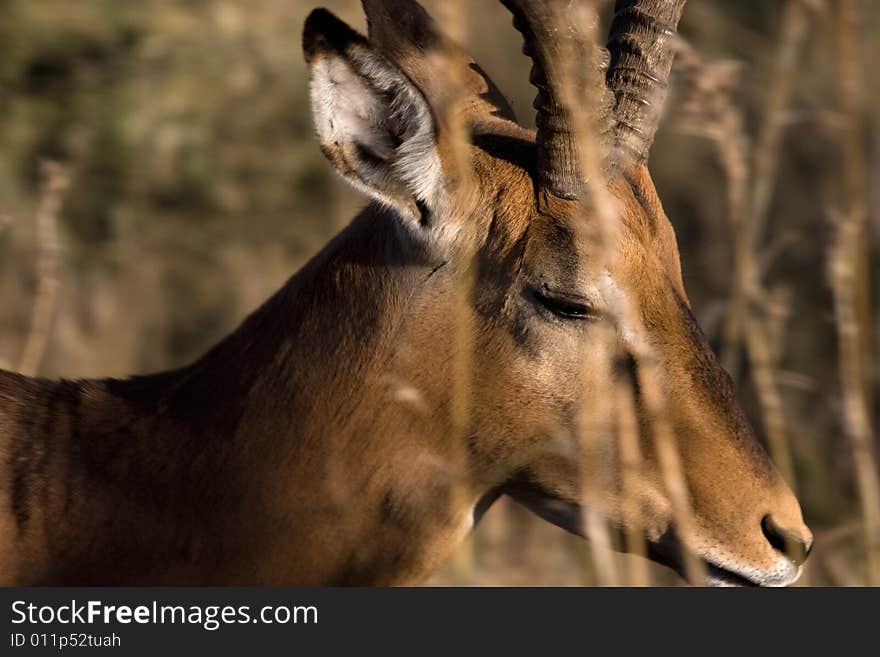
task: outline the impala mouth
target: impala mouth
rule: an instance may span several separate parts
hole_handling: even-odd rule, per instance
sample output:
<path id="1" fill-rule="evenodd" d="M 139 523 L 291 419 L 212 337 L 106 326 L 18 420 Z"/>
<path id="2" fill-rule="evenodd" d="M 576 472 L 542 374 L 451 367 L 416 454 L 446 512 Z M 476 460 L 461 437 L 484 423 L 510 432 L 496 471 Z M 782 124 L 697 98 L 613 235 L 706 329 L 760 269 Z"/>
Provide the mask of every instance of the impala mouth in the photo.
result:
<path id="1" fill-rule="evenodd" d="M 697 555 L 704 568 L 704 578 L 698 582 L 690 580 L 686 569 L 682 543 L 673 526 L 669 526 L 658 538 L 646 539 L 648 558 L 675 571 L 679 576 L 697 586 L 722 587 L 778 587 L 793 584 L 801 574 L 802 568 L 795 562 L 787 562 L 780 555 L 780 562 L 770 570 L 753 567 L 720 554 Z M 583 524 L 583 507 L 579 504 L 552 494 L 526 478 L 511 480 L 504 489 L 505 493 L 540 517 L 578 536 L 587 537 Z M 611 526 L 616 533 L 613 540 L 621 546 L 625 538 L 622 526 Z"/>
<path id="2" fill-rule="evenodd" d="M 766 573 L 766 578 L 761 571 L 756 571 L 754 576 L 750 576 L 704 557 L 699 557 L 705 569 L 705 580 L 700 584 L 711 587 L 771 587 L 786 586 L 796 581 L 801 571 L 800 567 L 796 569 L 796 574 L 792 577 L 780 577 L 780 573 Z M 688 579 L 682 553 L 682 547 L 673 529 L 668 531 L 657 541 L 649 544 L 648 556 L 653 560 L 672 569 L 682 577 Z"/>
<path id="3" fill-rule="evenodd" d="M 761 584 L 754 581 L 738 573 L 720 566 L 716 565 L 709 561 L 703 560 L 706 570 L 706 582 L 709 587 L 761 587 Z"/>

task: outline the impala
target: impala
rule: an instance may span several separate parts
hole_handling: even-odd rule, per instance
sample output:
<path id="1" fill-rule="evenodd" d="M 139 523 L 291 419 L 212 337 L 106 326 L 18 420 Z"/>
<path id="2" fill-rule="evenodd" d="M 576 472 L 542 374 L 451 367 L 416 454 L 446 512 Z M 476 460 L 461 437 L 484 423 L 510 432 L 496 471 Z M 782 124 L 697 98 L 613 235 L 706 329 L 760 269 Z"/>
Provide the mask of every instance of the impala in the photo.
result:
<path id="1" fill-rule="evenodd" d="M 607 49 L 592 47 L 579 2 L 503 0 L 524 38 L 538 92 L 536 132 L 518 126 L 508 103 L 481 69 L 411 0 L 364 0 L 369 39 L 320 8 L 308 17 L 303 34 L 313 116 L 320 147 L 340 175 L 372 199 L 372 203 L 241 326 L 194 363 L 173 371 L 121 380 L 48 381 L 0 371 L 0 582 L 7 584 L 404 584 L 422 582 L 455 550 L 490 504 L 504 494 L 565 529 L 585 536 L 587 511 L 616 533 L 638 531 L 650 557 L 683 573 L 686 554 L 703 565 L 700 584 L 785 585 L 795 581 L 813 541 L 797 501 L 758 443 L 734 397 L 732 386 L 696 323 L 682 283 L 676 239 L 645 167 L 673 58 L 675 32 L 685 0 L 618 0 Z M 632 486 L 625 486 L 619 441 L 606 439 L 615 405 L 609 401 L 621 387 L 628 391 L 641 459 Z M 674 445 L 689 523 L 682 521 L 651 417 L 657 407 Z"/>

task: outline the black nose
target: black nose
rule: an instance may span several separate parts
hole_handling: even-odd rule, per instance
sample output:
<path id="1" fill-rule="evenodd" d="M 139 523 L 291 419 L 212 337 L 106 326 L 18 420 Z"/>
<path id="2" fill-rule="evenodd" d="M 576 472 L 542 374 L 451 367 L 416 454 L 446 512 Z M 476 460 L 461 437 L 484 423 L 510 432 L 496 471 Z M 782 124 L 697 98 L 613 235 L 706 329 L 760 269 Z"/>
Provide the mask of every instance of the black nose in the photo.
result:
<path id="1" fill-rule="evenodd" d="M 808 543 L 794 532 L 786 529 L 777 524 L 769 514 L 762 518 L 761 524 L 764 535 L 773 547 L 787 556 L 794 564 L 799 566 L 804 563 L 812 548 L 812 539 Z"/>

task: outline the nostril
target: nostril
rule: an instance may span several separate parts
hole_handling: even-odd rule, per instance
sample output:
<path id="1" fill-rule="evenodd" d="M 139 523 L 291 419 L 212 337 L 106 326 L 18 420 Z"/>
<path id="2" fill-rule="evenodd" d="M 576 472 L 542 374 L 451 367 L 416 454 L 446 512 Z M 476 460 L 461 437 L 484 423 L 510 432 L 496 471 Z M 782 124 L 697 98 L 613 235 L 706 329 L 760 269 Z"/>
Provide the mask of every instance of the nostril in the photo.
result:
<path id="1" fill-rule="evenodd" d="M 798 566 L 804 563 L 812 548 L 812 540 L 808 543 L 794 532 L 779 526 L 770 515 L 765 515 L 761 522 L 763 533 L 773 548 L 785 555 Z"/>
<path id="2" fill-rule="evenodd" d="M 762 530 L 765 536 L 772 546 L 778 551 L 785 552 L 786 548 L 786 543 L 785 536 L 780 532 L 778 527 L 773 521 L 769 515 L 765 515 L 762 519 L 761 524 Z"/>

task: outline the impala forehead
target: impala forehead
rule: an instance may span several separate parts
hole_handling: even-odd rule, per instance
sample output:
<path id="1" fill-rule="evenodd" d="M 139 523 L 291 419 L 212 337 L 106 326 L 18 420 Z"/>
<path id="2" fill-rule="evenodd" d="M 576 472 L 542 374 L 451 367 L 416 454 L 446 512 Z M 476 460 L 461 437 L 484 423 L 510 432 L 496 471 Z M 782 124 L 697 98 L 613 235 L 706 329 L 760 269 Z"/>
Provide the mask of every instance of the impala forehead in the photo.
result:
<path id="1" fill-rule="evenodd" d="M 618 179 L 608 185 L 609 198 L 614 206 L 613 218 L 602 225 L 588 208 L 578 203 L 556 199 L 540 207 L 535 197 L 534 142 L 517 134 L 505 134 L 495 125 L 492 132 L 474 135 L 475 156 L 474 162 L 482 196 L 487 202 L 479 212 L 492 216 L 489 242 L 497 264 L 504 270 L 509 254 L 523 246 L 521 268 L 529 282 L 585 297 L 593 304 L 621 309 L 620 317 L 630 317 L 642 298 L 661 297 L 672 299 L 671 292 L 686 300 L 680 280 L 679 256 L 673 228 L 661 207 L 649 178 Z M 631 319 L 621 319 L 628 336 L 635 333 Z"/>

